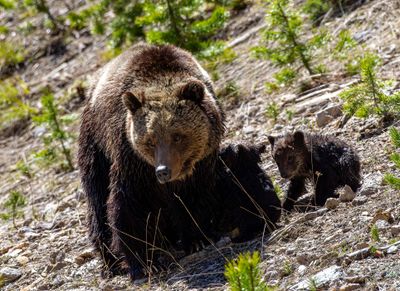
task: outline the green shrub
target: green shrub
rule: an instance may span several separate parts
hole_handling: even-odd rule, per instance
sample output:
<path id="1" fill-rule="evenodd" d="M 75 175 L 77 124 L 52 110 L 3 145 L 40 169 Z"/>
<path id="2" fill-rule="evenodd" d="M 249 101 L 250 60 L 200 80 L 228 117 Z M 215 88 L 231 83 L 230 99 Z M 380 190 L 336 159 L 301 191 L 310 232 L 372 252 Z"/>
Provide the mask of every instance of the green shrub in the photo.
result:
<path id="1" fill-rule="evenodd" d="M 321 21 L 323 17 L 328 11 L 330 7 L 330 2 L 325 0 L 306 0 L 302 8 L 305 13 L 309 15 L 311 20 L 315 23 L 317 24 Z"/>
<path id="2" fill-rule="evenodd" d="M 59 16 L 58 18 L 53 15 L 50 10 L 50 7 L 46 0 L 23 0 L 23 5 L 29 9 L 32 8 L 37 12 L 46 15 L 48 21 L 46 26 L 50 28 L 55 33 L 57 33 L 63 30 L 63 21 Z"/>
<path id="3" fill-rule="evenodd" d="M 7 9 L 5 10 L 12 9 L 16 6 L 14 6 L 14 2 L 10 0 L 0 0 L 0 8 Z"/>
<path id="4" fill-rule="evenodd" d="M 233 291 L 266 291 L 273 290 L 275 289 L 268 286 L 263 282 L 259 266 L 260 261 L 260 257 L 258 252 L 254 252 L 253 255 L 248 252 L 239 255 L 237 259 L 231 261 L 226 264 L 224 274 L 229 284 L 230 289 Z"/>
<path id="5" fill-rule="evenodd" d="M 376 75 L 376 69 L 380 61 L 376 55 L 367 52 L 360 61 L 359 70 L 360 68 L 361 81 L 357 84 L 342 92 L 341 91 L 340 97 L 345 101 L 343 108 L 347 113 L 360 117 L 367 117 L 371 115 L 375 115 L 390 119 L 399 116 L 400 110 L 400 92 L 393 93 L 389 93 L 391 88 L 392 82 L 379 80 Z"/>
<path id="6" fill-rule="evenodd" d="M 1 41 L 0 44 L 0 72 L 1 72 L 5 70 L 10 67 L 13 67 L 24 62 L 26 53 L 25 49 L 14 43 L 7 42 L 5 41 Z"/>
<path id="7" fill-rule="evenodd" d="M 379 230 L 375 223 L 371 228 L 370 232 L 371 238 L 374 242 L 378 242 L 380 241 Z"/>
<path id="8" fill-rule="evenodd" d="M 15 219 L 23 216 L 23 212 L 19 209 L 27 204 L 25 198 L 21 192 L 17 191 L 11 191 L 8 198 L 3 205 L 7 212 L 3 213 L 0 214 L 0 217 L 5 220 L 12 218 L 14 227 L 16 228 L 16 226 Z"/>
<path id="9" fill-rule="evenodd" d="M 61 117 L 59 111 L 58 107 L 54 100 L 54 95 L 48 91 L 41 97 L 42 110 L 39 114 L 33 117 L 33 120 L 38 124 L 44 124 L 48 131 L 42 138 L 46 148 L 34 154 L 36 159 L 46 165 L 54 163 L 58 157 L 63 157 L 62 168 L 67 171 L 71 171 L 74 169 L 72 160 L 71 151 L 67 144 L 70 142 L 71 136 L 62 128 L 71 121 L 69 118 Z"/>
<path id="10" fill-rule="evenodd" d="M 277 120 L 280 112 L 280 109 L 276 102 L 272 102 L 267 105 L 267 107 L 265 113 L 268 118 L 271 118 L 275 124 Z"/>
<path id="11" fill-rule="evenodd" d="M 386 173 L 384 178 L 385 182 L 392 186 L 395 190 L 400 190 L 400 177 L 394 175 L 394 174 L 390 173 Z M 391 140 L 393 144 L 395 147 L 396 151 L 400 151 L 400 131 L 393 127 L 391 128 L 390 129 L 390 134 Z M 394 162 L 396 169 L 400 170 L 400 155 L 398 152 L 394 152 L 390 157 L 391 161 Z"/>
<path id="12" fill-rule="evenodd" d="M 16 79 L 7 79 L 0 82 L 0 108 L 1 112 L 0 119 L 0 129 L 4 128 L 11 123 L 17 120 L 28 118 L 37 111 L 28 105 L 24 100 L 25 96 L 30 93 L 26 85 L 22 80 Z"/>
<path id="13" fill-rule="evenodd" d="M 281 67 L 285 67 L 299 62 L 311 76 L 317 72 L 312 63 L 313 55 L 316 49 L 320 47 L 325 43 L 326 37 L 326 33 L 316 33 L 308 40 L 301 37 L 305 32 L 303 21 L 299 14 L 293 9 L 289 8 L 289 0 L 270 0 L 266 18 L 267 26 L 262 33 L 262 41 L 260 46 L 253 48 L 256 57 L 265 58 L 271 61 Z"/>

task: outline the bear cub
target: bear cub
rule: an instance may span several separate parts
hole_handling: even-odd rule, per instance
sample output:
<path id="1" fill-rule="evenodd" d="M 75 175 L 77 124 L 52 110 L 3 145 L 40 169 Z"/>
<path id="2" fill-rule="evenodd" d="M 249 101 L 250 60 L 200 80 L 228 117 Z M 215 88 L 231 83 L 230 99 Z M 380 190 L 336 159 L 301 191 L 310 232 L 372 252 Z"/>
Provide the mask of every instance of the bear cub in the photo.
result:
<path id="1" fill-rule="evenodd" d="M 281 176 L 284 178 L 290 179 L 290 183 L 286 198 L 283 204 L 283 209 L 287 211 L 292 210 L 297 199 L 305 193 L 305 181 L 309 180 L 314 183 L 315 189 L 315 196 L 314 201 L 316 206 L 323 206 L 328 198 L 337 196 L 334 191 L 340 187 L 347 185 L 355 192 L 360 186 L 361 177 L 360 174 L 360 161 L 356 152 L 349 145 L 335 137 L 308 133 L 297 131 L 293 134 L 288 134 L 276 137 L 270 136 L 268 138 L 271 145 L 272 155 L 278 166 Z"/>

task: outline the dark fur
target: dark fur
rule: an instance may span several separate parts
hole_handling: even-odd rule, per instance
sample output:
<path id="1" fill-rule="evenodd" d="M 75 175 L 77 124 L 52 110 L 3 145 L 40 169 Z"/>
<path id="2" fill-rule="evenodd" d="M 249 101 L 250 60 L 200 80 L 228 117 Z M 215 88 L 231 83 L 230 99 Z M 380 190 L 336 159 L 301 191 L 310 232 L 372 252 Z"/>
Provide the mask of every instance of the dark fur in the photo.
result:
<path id="1" fill-rule="evenodd" d="M 357 153 L 347 144 L 335 137 L 305 133 L 298 131 L 293 134 L 289 134 L 279 137 L 268 137 L 272 147 L 272 155 L 277 163 L 282 177 L 290 179 L 290 183 L 286 198 L 283 204 L 283 208 L 288 211 L 292 210 L 296 201 L 305 191 L 305 183 L 306 179 L 310 180 L 315 183 L 315 204 L 319 206 L 323 206 L 328 198 L 336 196 L 335 191 L 337 188 L 348 185 L 355 191 L 360 187 L 360 162 Z"/>
<path id="2" fill-rule="evenodd" d="M 209 80 L 205 78 L 189 54 L 172 46 L 157 46 L 137 45 L 113 61 L 104 70 L 109 75 L 105 82 L 99 75 L 90 91 L 92 99 L 83 112 L 79 141 L 79 154 L 78 159 L 81 175 L 82 187 L 87 197 L 88 205 L 89 235 L 92 241 L 101 254 L 107 271 L 117 273 L 121 271 L 117 260 L 122 256 L 132 279 L 143 275 L 143 269 L 151 263 L 156 264 L 160 255 L 169 256 L 167 252 L 173 247 L 190 250 L 193 243 L 204 239 L 203 233 L 211 239 L 217 239 L 223 230 L 218 229 L 221 209 L 225 209 L 223 195 L 237 195 L 237 189 L 232 193 L 224 191 L 224 183 L 229 184 L 229 189 L 233 189 L 232 182 L 223 175 L 225 168 L 218 158 L 218 149 L 224 130 L 223 115 L 217 103 L 210 99 L 201 101 L 195 96 L 195 100 L 187 101 L 194 96 L 183 94 L 184 102 L 190 106 L 198 106 L 205 114 L 209 124 L 198 124 L 202 127 L 210 130 L 205 156 L 196 163 L 193 173 L 184 179 L 161 184 L 157 182 L 154 166 L 149 164 L 143 157 L 143 153 L 134 148 L 127 129 L 128 108 L 133 115 L 135 110 L 147 102 L 145 98 L 132 102 L 128 99 L 131 95 L 123 94 L 131 90 L 140 97 L 140 88 L 155 86 L 163 89 L 167 96 L 172 96 L 174 82 L 193 77 L 200 82 L 214 95 L 214 91 Z M 255 199 L 259 199 L 265 209 L 263 194 L 272 195 L 267 178 L 258 167 L 259 160 L 223 153 L 223 159 L 240 159 L 240 164 L 253 169 L 260 178 L 255 180 L 249 173 L 238 178 L 245 184 L 251 181 L 250 190 L 256 189 Z M 257 227 L 251 228 L 251 233 L 261 229 L 257 221 Z M 274 213 L 269 219 L 276 220 L 279 216 Z M 188 90 L 197 91 L 197 84 Z M 246 225 L 253 226 L 250 218 Z M 262 182 L 263 188 L 255 184 Z M 238 205 L 229 206 L 236 210 Z M 173 98 L 167 102 L 175 102 Z M 233 168 L 239 167 L 233 163 Z M 124 103 L 121 96 L 125 96 Z"/>
<path id="3" fill-rule="evenodd" d="M 234 231 L 232 238 L 234 242 L 241 242 L 252 238 L 262 230 L 265 225 L 267 233 L 275 228 L 275 223 L 280 219 L 281 209 L 280 201 L 275 191 L 271 180 L 260 167 L 261 159 L 261 154 L 265 152 L 265 145 L 255 146 L 240 144 L 236 145 L 230 145 L 221 150 L 220 157 L 224 166 L 226 166 L 220 174 L 220 183 L 217 184 L 217 191 L 223 194 L 223 207 L 219 221 L 219 227 L 222 232 L 227 230 Z"/>

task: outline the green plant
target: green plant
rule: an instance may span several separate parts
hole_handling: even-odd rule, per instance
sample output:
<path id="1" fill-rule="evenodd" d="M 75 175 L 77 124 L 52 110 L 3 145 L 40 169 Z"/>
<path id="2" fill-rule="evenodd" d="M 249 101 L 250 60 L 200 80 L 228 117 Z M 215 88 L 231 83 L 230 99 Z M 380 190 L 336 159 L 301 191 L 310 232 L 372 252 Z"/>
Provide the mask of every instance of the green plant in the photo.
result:
<path id="1" fill-rule="evenodd" d="M 0 44 L 0 72 L 7 69 L 8 68 L 13 67 L 24 62 L 26 54 L 26 53 L 25 49 L 14 43 L 7 42 L 5 41 L 1 41 Z"/>
<path id="2" fill-rule="evenodd" d="M 306 0 L 302 8 L 303 12 L 309 15 L 310 18 L 314 23 L 319 24 L 322 19 L 322 18 L 328 11 L 330 7 L 330 1 L 322 0 Z"/>
<path id="3" fill-rule="evenodd" d="M 285 111 L 287 118 L 288 121 L 292 121 L 294 114 L 294 112 L 292 110 L 288 109 L 285 110 Z"/>
<path id="4" fill-rule="evenodd" d="M 250 252 L 248 252 L 239 255 L 237 259 L 229 262 L 225 265 L 225 270 L 224 274 L 227 280 L 232 291 L 241 291 L 245 290 L 252 291 L 264 291 L 273 290 L 273 288 L 269 287 L 262 280 L 259 264 L 260 262 L 260 257 L 258 252 L 254 252 L 252 255 Z"/>
<path id="5" fill-rule="evenodd" d="M 367 52 L 360 61 L 360 68 L 361 82 L 340 93 L 340 97 L 345 101 L 343 108 L 345 112 L 358 117 L 367 117 L 371 115 L 377 115 L 389 120 L 399 115 L 400 111 L 400 92 L 389 94 L 392 85 L 392 81 L 382 81 L 377 78 L 376 69 L 380 61 L 376 55 Z"/>
<path id="6" fill-rule="evenodd" d="M 14 6 L 14 2 L 10 0 L 0 0 L 0 8 L 7 9 L 5 10 L 12 9 L 16 6 Z"/>
<path id="7" fill-rule="evenodd" d="M 4 128 L 11 122 L 25 118 L 29 118 L 33 114 L 36 112 L 36 109 L 28 105 L 24 100 L 25 96 L 29 94 L 29 90 L 26 85 L 22 80 L 18 79 L 7 79 L 0 82 L 0 110 L 3 112 L 0 116 L 0 128 Z"/>
<path id="8" fill-rule="evenodd" d="M 276 102 L 272 102 L 267 105 L 267 107 L 265 113 L 267 117 L 273 119 L 273 120 L 275 124 L 277 120 L 280 112 L 280 109 Z"/>
<path id="9" fill-rule="evenodd" d="M 237 98 L 239 96 L 240 90 L 239 86 L 233 81 L 229 81 L 222 90 L 220 90 L 217 94 L 218 98 L 221 99 Z"/>
<path id="10" fill-rule="evenodd" d="M 385 182 L 392 186 L 395 190 L 400 190 L 400 177 L 394 175 L 394 174 L 390 173 L 386 173 L 384 177 Z M 391 128 L 390 129 L 390 134 L 391 140 L 397 151 L 399 150 L 400 150 L 400 131 L 394 127 L 393 127 Z M 398 152 L 394 152 L 390 157 L 391 161 L 393 161 L 395 165 L 396 168 L 400 170 L 400 155 Z"/>
<path id="11" fill-rule="evenodd" d="M 59 111 L 58 107 L 54 100 L 54 95 L 49 92 L 45 92 L 41 99 L 42 109 L 41 113 L 33 117 L 33 120 L 38 124 L 43 124 L 47 127 L 48 133 L 43 136 L 43 141 L 46 147 L 44 150 L 38 152 L 35 156 L 39 161 L 43 161 L 47 164 L 53 163 L 60 154 L 64 157 L 64 162 L 62 166 L 65 170 L 70 171 L 74 169 L 72 161 L 71 152 L 68 143 L 72 137 L 62 128 L 71 120 L 69 118 L 61 117 Z"/>
<path id="12" fill-rule="evenodd" d="M 57 33 L 63 30 L 63 22 L 61 18 L 58 18 L 53 15 L 50 10 L 50 7 L 46 0 L 24 0 L 23 2 L 25 7 L 35 9 L 38 13 L 42 13 L 46 15 L 47 18 L 50 23 L 50 27 L 54 33 Z"/>
<path id="13" fill-rule="evenodd" d="M 293 269 L 292 265 L 289 260 L 288 262 L 287 259 L 285 262 L 284 260 L 283 268 L 282 272 L 283 276 L 289 276 L 291 273 L 292 275 Z"/>
<path id="14" fill-rule="evenodd" d="M 268 15 L 266 18 L 267 26 L 263 31 L 261 45 L 253 48 L 256 57 L 269 59 L 271 61 L 281 67 L 285 67 L 289 65 L 293 65 L 298 62 L 302 65 L 311 76 L 317 72 L 312 63 L 312 58 L 315 50 L 323 45 L 326 40 L 326 33 L 316 33 L 308 40 L 301 37 L 304 33 L 303 21 L 299 14 L 293 9 L 289 8 L 289 0 L 269 0 Z"/>
<path id="15" fill-rule="evenodd" d="M 145 27 L 145 36 L 147 41 L 151 43 L 170 43 L 184 48 L 192 52 L 197 53 L 204 52 L 206 56 L 213 50 L 222 51 L 220 43 L 210 39 L 222 28 L 229 14 L 223 6 L 215 6 L 210 14 L 205 11 L 206 0 L 168 0 L 155 2 L 151 0 L 145 0 L 143 6 L 143 15 L 137 18 L 136 23 Z"/>
<path id="16" fill-rule="evenodd" d="M 374 224 L 371 228 L 370 231 L 371 239 L 375 242 L 379 242 L 380 240 L 379 231 L 378 227 Z"/>
<path id="17" fill-rule="evenodd" d="M 279 198 L 282 199 L 283 199 L 284 195 L 284 192 L 279 184 L 275 182 L 276 181 L 272 179 L 272 183 L 274 188 L 274 190 Z"/>
<path id="18" fill-rule="evenodd" d="M 15 165 L 16 169 L 20 171 L 22 175 L 27 176 L 25 177 L 31 178 L 33 175 L 32 170 L 30 166 L 27 162 L 23 160 L 19 160 Z"/>
<path id="19" fill-rule="evenodd" d="M 311 291 L 316 291 L 318 290 L 317 281 L 316 282 L 315 278 L 310 278 L 309 280 L 309 284 L 308 289 Z"/>
<path id="20" fill-rule="evenodd" d="M 3 213 L 1 213 L 0 217 L 5 220 L 12 218 L 14 227 L 16 228 L 16 226 L 15 219 L 23 216 L 23 212 L 19 209 L 27 204 L 25 198 L 21 192 L 17 191 L 11 191 L 8 198 L 5 202 L 3 206 L 9 212 Z"/>

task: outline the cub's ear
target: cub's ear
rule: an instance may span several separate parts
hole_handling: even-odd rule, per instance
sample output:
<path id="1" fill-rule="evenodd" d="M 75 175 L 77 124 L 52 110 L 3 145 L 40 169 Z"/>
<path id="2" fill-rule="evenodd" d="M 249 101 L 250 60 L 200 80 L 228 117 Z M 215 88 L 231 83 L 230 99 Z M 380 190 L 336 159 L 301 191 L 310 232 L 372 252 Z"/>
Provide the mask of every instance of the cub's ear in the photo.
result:
<path id="1" fill-rule="evenodd" d="M 297 131 L 293 133 L 294 144 L 295 146 L 299 146 L 300 147 L 304 145 L 305 143 L 304 133 L 301 131 Z"/>
<path id="2" fill-rule="evenodd" d="M 130 92 L 125 92 L 122 96 L 123 102 L 124 104 L 133 115 L 138 109 L 142 108 L 142 104 L 137 97 Z"/>
<path id="3" fill-rule="evenodd" d="M 271 144 L 271 147 L 275 146 L 274 145 L 275 139 L 276 138 L 272 136 L 268 136 L 269 143 Z"/>
<path id="4" fill-rule="evenodd" d="M 190 81 L 184 85 L 183 86 L 180 90 L 178 97 L 181 100 L 189 100 L 193 101 L 198 104 L 202 102 L 204 98 L 205 93 L 205 89 L 203 84 L 201 82 L 197 81 Z"/>

